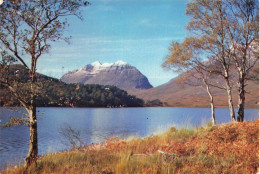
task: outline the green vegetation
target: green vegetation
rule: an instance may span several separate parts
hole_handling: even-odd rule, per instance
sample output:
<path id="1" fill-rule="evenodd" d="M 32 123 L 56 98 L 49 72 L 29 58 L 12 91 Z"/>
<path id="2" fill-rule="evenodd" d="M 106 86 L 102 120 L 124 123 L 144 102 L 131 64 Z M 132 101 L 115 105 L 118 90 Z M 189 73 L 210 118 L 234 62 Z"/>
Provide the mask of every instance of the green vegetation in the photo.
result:
<path id="1" fill-rule="evenodd" d="M 36 166 L 32 166 L 29 173 L 107 173 L 117 173 L 145 173 L 149 174 L 158 173 L 225 173 L 257 173 L 259 166 L 259 119 L 253 122 L 232 123 L 215 126 L 208 125 L 204 127 L 194 129 L 194 130 L 183 129 L 178 130 L 173 127 L 163 134 L 155 135 L 143 139 L 137 138 L 130 140 L 119 140 L 118 138 L 112 137 L 102 144 L 105 146 L 92 145 L 69 151 L 46 155 L 39 158 Z M 22 173 L 24 167 L 19 167 L 16 169 L 8 170 L 3 172 L 3 174 L 10 173 Z"/>
<path id="2" fill-rule="evenodd" d="M 155 100 L 150 100 L 146 101 L 145 106 L 148 107 L 162 107 L 167 106 L 165 107 L 169 106 L 167 102 L 162 102 L 162 101 L 158 99 L 153 99 Z"/>
<path id="3" fill-rule="evenodd" d="M 37 106 L 55 106 L 90 107 L 138 107 L 143 106 L 143 100 L 139 99 L 134 96 L 128 95 L 127 92 L 120 89 L 114 86 L 91 85 L 73 84 L 65 84 L 61 82 L 54 82 L 52 81 L 44 84 L 44 90 L 43 95 L 40 96 L 37 101 Z"/>
<path id="4" fill-rule="evenodd" d="M 50 106 L 71 107 L 140 107 L 144 105 L 144 101 L 134 96 L 130 95 L 125 91 L 118 88 L 114 86 L 106 86 L 94 84 L 89 85 L 77 84 L 66 84 L 62 82 L 57 79 L 46 76 L 45 75 L 37 74 L 37 87 L 41 90 L 38 90 L 37 94 L 37 106 L 42 107 Z M 21 92 L 25 88 L 28 81 L 30 80 L 28 72 L 19 65 L 16 65 L 12 67 L 10 74 L 13 79 L 19 77 L 19 88 Z M 8 106 L 19 106 L 19 101 L 18 101 L 10 95 L 8 95 L 7 90 L 1 87 L 0 93 L 1 105 Z M 26 92 L 22 93 L 20 95 L 28 96 Z"/>
<path id="5" fill-rule="evenodd" d="M 146 102 L 146 106 L 149 107 L 159 106 L 163 106 L 163 103 L 158 99 L 154 99 L 156 100 L 149 100 Z"/>

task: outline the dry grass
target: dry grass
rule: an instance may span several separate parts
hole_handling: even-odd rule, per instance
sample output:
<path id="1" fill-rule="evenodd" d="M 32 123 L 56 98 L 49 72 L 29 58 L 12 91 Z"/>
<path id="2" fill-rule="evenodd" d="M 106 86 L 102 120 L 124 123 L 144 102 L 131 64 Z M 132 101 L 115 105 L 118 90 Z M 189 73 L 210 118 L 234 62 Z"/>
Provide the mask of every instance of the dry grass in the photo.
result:
<path id="1" fill-rule="evenodd" d="M 107 174 L 112 173 L 125 174 L 148 173 L 146 174 L 157 173 L 244 173 L 257 173 L 259 166 L 259 119 L 253 122 L 225 124 L 216 127 L 208 126 L 203 127 L 192 130 L 183 129 L 177 130 L 173 128 L 162 134 L 148 137 L 143 139 L 139 138 L 128 140 L 120 140 L 114 137 L 107 139 L 106 146 L 96 146 L 99 148 L 92 148 L 86 147 L 79 150 L 70 151 L 44 156 L 39 159 L 37 167 L 31 169 L 30 173 L 100 173 Z M 22 173 L 23 167 L 17 169 L 5 171 L 4 173 Z M 158 150 L 165 152 L 166 154 L 159 153 Z"/>

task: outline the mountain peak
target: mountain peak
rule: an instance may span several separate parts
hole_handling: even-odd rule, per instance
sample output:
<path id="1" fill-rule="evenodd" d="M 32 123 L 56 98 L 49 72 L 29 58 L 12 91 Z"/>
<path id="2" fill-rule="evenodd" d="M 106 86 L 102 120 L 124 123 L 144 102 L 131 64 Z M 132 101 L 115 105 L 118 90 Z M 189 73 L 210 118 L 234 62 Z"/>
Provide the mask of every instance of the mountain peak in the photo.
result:
<path id="1" fill-rule="evenodd" d="M 119 60 L 114 63 L 103 63 L 103 64 L 98 61 L 93 62 L 93 63 L 87 65 L 90 65 L 96 68 L 104 68 L 114 66 L 121 66 L 130 65 L 128 63 L 121 60 Z"/>
<path id="2" fill-rule="evenodd" d="M 82 68 L 66 74 L 62 76 L 61 80 L 66 83 L 75 83 L 90 84 L 113 85 L 125 90 L 143 89 L 147 89 L 152 88 L 152 86 L 149 82 L 147 78 L 136 68 L 125 62 L 121 60 L 119 60 L 113 63 L 103 63 L 103 64 L 98 61 L 96 61 L 90 64 L 88 64 Z"/>
<path id="3" fill-rule="evenodd" d="M 96 61 L 90 64 L 94 67 L 98 67 L 102 65 L 99 61 Z"/>
<path id="4" fill-rule="evenodd" d="M 117 61 L 113 64 L 119 66 L 128 65 L 128 63 L 121 60 Z"/>

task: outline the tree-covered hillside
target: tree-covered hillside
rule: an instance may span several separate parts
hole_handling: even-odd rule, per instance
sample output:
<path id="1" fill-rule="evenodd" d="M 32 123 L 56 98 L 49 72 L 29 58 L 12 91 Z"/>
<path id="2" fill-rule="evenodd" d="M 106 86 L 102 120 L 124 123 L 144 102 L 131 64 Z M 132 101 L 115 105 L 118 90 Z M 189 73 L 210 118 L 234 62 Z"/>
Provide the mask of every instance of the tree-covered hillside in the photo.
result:
<path id="1" fill-rule="evenodd" d="M 49 82 L 44 85 L 44 91 L 43 95 L 38 97 L 37 104 L 39 106 L 68 106 L 75 107 L 73 106 L 80 107 L 138 107 L 143 106 L 143 100 L 139 99 L 134 96 L 128 95 L 127 92 L 120 89 L 114 86 L 107 86 L 92 84 L 94 85 L 70 84 L 65 84 L 61 82 Z"/>
<path id="2" fill-rule="evenodd" d="M 37 77 L 37 84 L 36 88 L 38 88 L 37 97 L 37 106 L 50 106 L 73 107 L 140 107 L 144 105 L 144 101 L 131 95 L 128 95 L 126 91 L 120 89 L 114 86 L 107 86 L 92 84 L 87 85 L 79 84 L 66 84 L 62 82 L 57 79 L 48 77 L 44 75 L 38 74 Z M 30 75 L 24 71 L 22 67 L 17 64 L 10 69 L 10 73 L 13 79 L 22 79 L 17 82 L 22 95 L 23 88 L 26 88 L 27 83 Z M 2 106 L 19 106 L 19 102 L 2 86 L 0 90 L 0 102 Z"/>

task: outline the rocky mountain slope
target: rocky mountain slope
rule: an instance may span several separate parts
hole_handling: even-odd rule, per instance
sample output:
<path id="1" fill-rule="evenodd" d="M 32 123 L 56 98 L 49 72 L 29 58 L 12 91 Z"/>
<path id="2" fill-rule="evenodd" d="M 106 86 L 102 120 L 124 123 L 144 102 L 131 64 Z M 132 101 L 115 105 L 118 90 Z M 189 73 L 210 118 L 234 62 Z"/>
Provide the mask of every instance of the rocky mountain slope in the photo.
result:
<path id="1" fill-rule="evenodd" d="M 94 84 L 107 85 L 113 85 L 125 90 L 145 89 L 149 89 L 153 87 L 152 86 L 149 82 L 147 78 L 136 68 L 123 61 L 118 61 L 114 63 L 105 63 L 101 64 L 100 62 L 94 62 L 91 64 L 89 64 L 80 69 L 75 70 L 71 72 L 69 72 L 62 76 L 61 81 L 68 83 Z"/>

